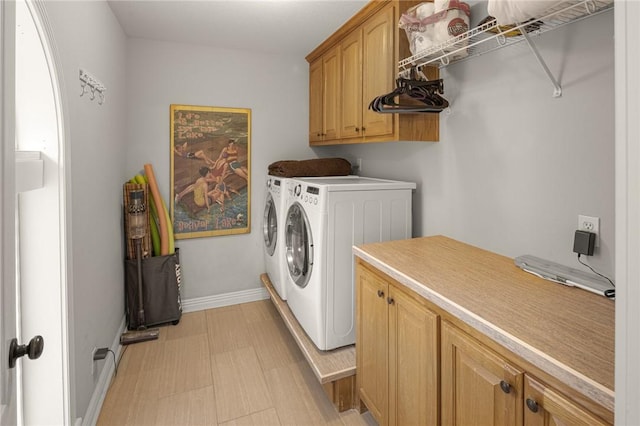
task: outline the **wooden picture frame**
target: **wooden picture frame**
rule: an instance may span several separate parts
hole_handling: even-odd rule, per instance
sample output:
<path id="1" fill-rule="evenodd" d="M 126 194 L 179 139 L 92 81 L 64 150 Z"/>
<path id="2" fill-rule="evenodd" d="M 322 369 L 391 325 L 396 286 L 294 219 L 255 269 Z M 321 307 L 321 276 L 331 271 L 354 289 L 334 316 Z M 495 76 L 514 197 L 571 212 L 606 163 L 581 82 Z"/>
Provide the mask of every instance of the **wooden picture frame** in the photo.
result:
<path id="1" fill-rule="evenodd" d="M 251 109 L 181 105 L 172 105 L 170 109 L 171 162 L 170 172 L 171 178 L 171 216 L 176 239 L 184 239 L 246 233 L 250 233 L 251 169 Z"/>

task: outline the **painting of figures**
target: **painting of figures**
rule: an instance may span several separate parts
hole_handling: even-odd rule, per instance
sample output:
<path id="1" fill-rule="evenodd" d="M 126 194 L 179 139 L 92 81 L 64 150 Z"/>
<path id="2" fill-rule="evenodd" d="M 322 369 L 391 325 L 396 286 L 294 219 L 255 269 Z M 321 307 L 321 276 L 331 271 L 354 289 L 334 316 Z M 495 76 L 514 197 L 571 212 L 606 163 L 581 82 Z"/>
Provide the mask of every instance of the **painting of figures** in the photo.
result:
<path id="1" fill-rule="evenodd" d="M 176 239 L 183 239 L 245 233 L 250 232 L 250 180 L 251 126 L 251 109 L 177 105 L 170 106 L 171 161 L 171 196 L 172 204 L 171 213 Z"/>

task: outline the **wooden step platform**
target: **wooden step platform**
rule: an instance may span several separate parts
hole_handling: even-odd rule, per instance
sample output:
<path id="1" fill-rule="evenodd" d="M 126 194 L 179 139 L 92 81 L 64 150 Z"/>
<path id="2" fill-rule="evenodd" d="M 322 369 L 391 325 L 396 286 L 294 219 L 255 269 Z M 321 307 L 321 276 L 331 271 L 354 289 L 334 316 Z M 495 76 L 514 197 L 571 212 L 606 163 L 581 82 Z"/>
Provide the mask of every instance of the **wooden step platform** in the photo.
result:
<path id="1" fill-rule="evenodd" d="M 297 344 L 304 355 L 316 377 L 323 386 L 326 393 L 340 412 L 356 408 L 356 400 L 355 396 L 356 390 L 355 376 L 356 372 L 355 345 L 348 346 L 328 351 L 319 351 L 301 327 L 286 303 L 277 294 L 267 274 L 263 273 L 260 278 L 270 295 L 271 300 L 278 311 Z"/>

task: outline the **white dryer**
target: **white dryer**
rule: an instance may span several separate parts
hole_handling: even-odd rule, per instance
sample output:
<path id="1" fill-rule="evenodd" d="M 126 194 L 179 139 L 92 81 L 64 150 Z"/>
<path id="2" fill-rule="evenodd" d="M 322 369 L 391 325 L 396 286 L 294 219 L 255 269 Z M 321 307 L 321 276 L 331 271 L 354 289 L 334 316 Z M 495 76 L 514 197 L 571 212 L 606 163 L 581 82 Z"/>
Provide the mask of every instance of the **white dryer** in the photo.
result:
<path id="1" fill-rule="evenodd" d="M 285 258 L 284 235 L 284 222 L 286 211 L 285 184 L 288 178 L 285 178 L 267 175 L 266 186 L 267 187 L 263 219 L 263 226 L 264 254 L 266 266 L 266 271 L 273 286 L 282 300 L 286 300 L 286 291 L 287 275 Z"/>
<path id="2" fill-rule="evenodd" d="M 300 324 L 310 338 L 320 350 L 328 350 L 355 343 L 355 301 L 353 245 L 390 240 L 411 238 L 412 222 L 412 190 L 416 188 L 415 183 L 351 176 L 335 177 L 290 179 L 287 183 L 287 212 L 285 222 L 285 246 L 289 284 L 287 288 L 287 303 Z"/>

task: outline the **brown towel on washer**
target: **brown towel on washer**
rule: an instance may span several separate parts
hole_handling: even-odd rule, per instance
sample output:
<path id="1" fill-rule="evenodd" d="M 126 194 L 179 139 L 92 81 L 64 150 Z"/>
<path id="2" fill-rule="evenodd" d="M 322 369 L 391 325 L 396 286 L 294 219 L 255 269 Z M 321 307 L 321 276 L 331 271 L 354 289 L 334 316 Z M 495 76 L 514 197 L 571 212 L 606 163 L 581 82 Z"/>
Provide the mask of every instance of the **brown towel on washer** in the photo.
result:
<path id="1" fill-rule="evenodd" d="M 286 160 L 274 162 L 268 166 L 268 171 L 270 175 L 284 177 L 308 177 L 331 176 L 345 176 L 351 174 L 351 166 L 350 162 L 342 158 L 319 158 L 321 159 L 297 160 Z"/>

